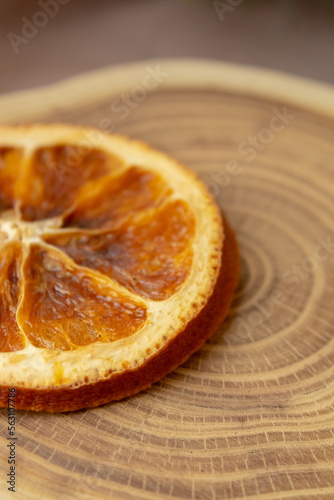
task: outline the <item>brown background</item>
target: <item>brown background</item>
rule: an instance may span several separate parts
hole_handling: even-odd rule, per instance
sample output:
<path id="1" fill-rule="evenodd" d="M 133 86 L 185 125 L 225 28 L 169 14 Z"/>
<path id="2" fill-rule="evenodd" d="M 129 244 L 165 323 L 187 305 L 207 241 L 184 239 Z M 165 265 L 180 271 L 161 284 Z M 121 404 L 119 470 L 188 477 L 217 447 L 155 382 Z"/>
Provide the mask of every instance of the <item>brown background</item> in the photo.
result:
<path id="1" fill-rule="evenodd" d="M 107 0 L 83 1 L 70 0 L 68 4 L 60 6 L 59 13 L 47 23 L 29 43 L 19 47 L 19 54 L 15 54 L 7 37 L 9 31 L 21 35 L 24 16 L 31 20 L 36 12 L 42 10 L 37 1 L 1 0 L 0 8 L 0 93 L 47 84 L 72 75 L 110 65 L 151 58 L 178 57 L 192 57 L 222 60 L 271 68 L 328 82 L 334 83 L 333 51 L 334 47 L 334 8 L 324 8 L 325 0 L 265 0 L 244 0 L 233 12 L 227 13 L 223 22 L 219 18 L 210 0 Z"/>

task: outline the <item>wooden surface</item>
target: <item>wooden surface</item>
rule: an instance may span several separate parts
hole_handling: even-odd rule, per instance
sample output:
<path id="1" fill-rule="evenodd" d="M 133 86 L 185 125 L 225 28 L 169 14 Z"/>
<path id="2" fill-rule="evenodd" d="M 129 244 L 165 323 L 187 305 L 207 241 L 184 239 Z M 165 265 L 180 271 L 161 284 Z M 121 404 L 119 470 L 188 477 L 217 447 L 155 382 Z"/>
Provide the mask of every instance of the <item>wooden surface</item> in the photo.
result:
<path id="1" fill-rule="evenodd" d="M 183 366 L 147 391 L 129 399 L 92 410 L 53 415 L 17 412 L 17 452 L 18 460 L 17 499 L 168 499 L 216 500 L 234 498 L 287 499 L 334 499 L 333 407 L 334 403 L 334 301 L 334 89 L 257 70 L 199 62 L 167 62 L 160 67 L 170 74 L 141 101 L 132 101 L 128 113 L 115 111 L 116 97 L 142 83 L 151 63 L 114 69 L 87 76 L 47 89 L 0 98 L 0 121 L 6 123 L 34 121 L 59 121 L 100 126 L 102 119 L 112 119 L 117 132 L 146 141 L 192 167 L 208 185 L 236 231 L 241 251 L 242 275 L 230 316 L 208 344 Z M 1 498 L 12 498 L 7 492 L 4 478 L 8 468 L 6 461 L 7 411 L 0 410 L 1 456 Z M 257 137 L 256 153 L 244 152 L 251 135 Z M 284 125 L 272 117 L 283 114 Z"/>

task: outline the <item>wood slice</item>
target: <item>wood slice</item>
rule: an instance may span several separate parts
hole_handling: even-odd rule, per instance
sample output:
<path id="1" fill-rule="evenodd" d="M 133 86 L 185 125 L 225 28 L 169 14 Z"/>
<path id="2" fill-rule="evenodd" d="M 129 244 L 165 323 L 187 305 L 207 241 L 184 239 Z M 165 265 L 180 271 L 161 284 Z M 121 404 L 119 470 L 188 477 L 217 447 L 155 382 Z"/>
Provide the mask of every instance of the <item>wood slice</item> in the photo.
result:
<path id="1" fill-rule="evenodd" d="M 145 392 L 126 400 L 94 409 L 65 414 L 17 412 L 17 499 L 118 499 L 123 500 L 188 499 L 196 500 L 249 499 L 334 499 L 333 407 L 334 403 L 334 300 L 334 90 L 326 86 L 263 71 L 197 61 L 162 61 L 159 68 L 167 73 L 153 89 L 142 91 L 155 62 L 122 67 L 86 76 L 49 88 L 1 97 L 0 102 L 0 122 L 57 121 L 93 125 L 143 140 L 175 157 L 196 170 L 206 183 L 236 231 L 241 251 L 242 276 L 230 315 L 211 340 L 183 366 Z M 5 483 L 7 471 L 7 410 L 0 412 L 1 458 L 1 498 L 12 498 Z"/>

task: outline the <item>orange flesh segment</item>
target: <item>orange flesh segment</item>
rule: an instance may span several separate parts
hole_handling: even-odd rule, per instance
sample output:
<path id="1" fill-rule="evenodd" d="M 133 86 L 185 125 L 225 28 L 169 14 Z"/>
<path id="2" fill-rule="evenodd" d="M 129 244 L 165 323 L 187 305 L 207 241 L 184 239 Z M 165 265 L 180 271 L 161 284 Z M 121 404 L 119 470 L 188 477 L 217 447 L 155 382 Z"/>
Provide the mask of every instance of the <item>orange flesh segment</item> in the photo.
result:
<path id="1" fill-rule="evenodd" d="M 25 287 L 24 299 L 18 311 L 19 324 L 32 344 L 37 347 L 64 350 L 69 350 L 99 341 L 106 343 L 130 336 L 136 332 L 143 324 L 146 318 L 146 309 L 128 297 L 117 292 L 106 282 L 99 279 L 90 272 L 73 266 L 59 251 L 35 244 L 31 248 L 24 266 Z"/>
<path id="2" fill-rule="evenodd" d="M 131 167 L 124 173 L 115 178 L 100 181 L 100 186 L 96 185 L 97 189 L 93 190 L 88 190 L 82 194 L 77 203 L 74 210 L 69 214 L 65 221 L 64 227 L 75 227 L 88 229 L 105 228 L 112 227 L 121 218 L 134 212 L 161 205 L 161 204 L 171 192 L 162 179 L 157 175 L 151 172 L 143 170 L 137 167 Z"/>
<path id="3" fill-rule="evenodd" d="M 19 282 L 20 266 L 22 259 L 22 252 L 20 243 L 9 243 L 0 248 L 1 257 L 0 262 L 0 348 L 0 352 L 8 352 L 17 351 L 23 349 L 25 345 L 25 341 L 16 321 L 16 315 L 20 292 Z"/>
<path id="4" fill-rule="evenodd" d="M 23 219 L 27 221 L 41 220 L 58 216 L 71 207 L 81 188 L 89 183 L 101 178 L 123 165 L 122 161 L 117 157 L 98 150 L 82 151 L 79 147 L 69 146 L 56 146 L 45 148 L 41 148 L 36 151 L 27 170 L 25 180 L 25 193 L 21 193 L 23 198 L 21 209 Z"/>
<path id="5" fill-rule="evenodd" d="M 61 235 L 50 235 L 43 237 L 48 243 L 56 246 L 67 254 L 78 264 L 98 271 L 114 279 L 127 288 L 141 295 L 154 300 L 160 300 L 167 299 L 179 289 L 189 274 L 192 264 L 193 253 L 192 244 L 195 233 L 195 219 L 188 205 L 182 201 L 173 201 L 153 212 L 145 215 L 131 218 L 121 226 L 113 231 L 108 231 L 93 233 L 79 231 Z"/>
<path id="6" fill-rule="evenodd" d="M 93 150 L 84 152 L 74 146 L 59 145 L 37 149 L 31 159 L 25 163 L 22 148 L 0 147 L 0 212 L 10 210 L 19 202 L 22 218 L 27 223 L 63 215 L 64 221 L 63 228 L 74 228 L 61 234 L 44 236 L 45 241 L 59 249 L 49 247 L 35 243 L 31 245 L 21 276 L 22 250 L 20 242 L 10 243 L 6 233 L 0 231 L 0 321 L 0 351 L 5 352 L 24 349 L 27 338 L 35 347 L 52 349 L 69 350 L 97 342 L 107 343 L 131 336 L 142 327 L 147 317 L 146 308 L 141 303 L 114 289 L 113 285 L 94 272 L 98 271 L 139 295 L 155 300 L 166 300 L 181 287 L 191 270 L 193 254 L 192 247 L 195 231 L 195 219 L 188 205 L 181 201 L 166 202 L 173 191 L 161 177 L 153 172 L 133 165 L 123 172 L 125 163 L 118 157 L 103 151 Z M 21 289 L 25 293 L 17 311 Z M 73 262 L 90 269 L 78 268 Z M 60 250 L 72 258 L 71 262 Z"/>
<path id="7" fill-rule="evenodd" d="M 0 212 L 14 208 L 16 187 L 21 171 L 21 164 L 23 153 L 21 149 L 12 148 L 8 147 L 8 148 L 1 147 L 0 150 Z"/>

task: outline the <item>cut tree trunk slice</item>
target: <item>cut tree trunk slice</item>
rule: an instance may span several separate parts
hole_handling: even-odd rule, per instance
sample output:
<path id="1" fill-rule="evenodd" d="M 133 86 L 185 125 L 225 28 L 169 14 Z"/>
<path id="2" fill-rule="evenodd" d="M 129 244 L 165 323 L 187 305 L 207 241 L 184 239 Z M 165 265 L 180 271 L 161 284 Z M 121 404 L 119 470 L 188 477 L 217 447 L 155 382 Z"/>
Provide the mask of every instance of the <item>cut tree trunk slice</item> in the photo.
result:
<path id="1" fill-rule="evenodd" d="M 0 121 L 5 124 L 23 122 L 65 122 L 100 127 L 141 140 L 187 164 L 200 175 L 236 232 L 241 254 L 241 280 L 228 318 L 209 341 L 183 365 L 148 390 L 125 400 L 92 409 L 64 414 L 17 412 L 17 451 L 19 455 L 20 491 L 24 498 L 67 499 L 114 498 L 126 500 L 179 499 L 281 499 L 332 498 L 334 490 L 333 404 L 334 392 L 333 296 L 334 292 L 334 90 L 328 86 L 260 70 L 200 61 L 150 61 L 145 63 L 104 70 L 47 88 L 1 97 L 0 102 Z M 164 74 L 155 91 L 146 89 L 146 100 L 131 100 L 127 114 L 118 110 L 122 97 L 142 85 L 159 64 Z M 1 439 L 4 451 L 7 444 L 7 410 L 0 412 L 2 426 Z M 68 218 L 68 232 L 73 231 L 71 219 L 89 222 L 80 209 Z M 9 179 L 5 207 L 11 203 L 11 183 Z M 0 470 L 3 478 L 9 470 L 4 460 Z M 7 487 L 1 485 L 1 495 L 6 499 Z M 58 246 L 67 246 L 67 239 L 61 239 Z"/>

